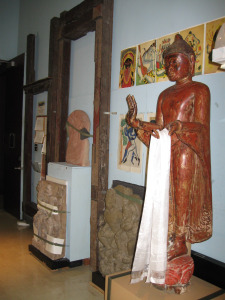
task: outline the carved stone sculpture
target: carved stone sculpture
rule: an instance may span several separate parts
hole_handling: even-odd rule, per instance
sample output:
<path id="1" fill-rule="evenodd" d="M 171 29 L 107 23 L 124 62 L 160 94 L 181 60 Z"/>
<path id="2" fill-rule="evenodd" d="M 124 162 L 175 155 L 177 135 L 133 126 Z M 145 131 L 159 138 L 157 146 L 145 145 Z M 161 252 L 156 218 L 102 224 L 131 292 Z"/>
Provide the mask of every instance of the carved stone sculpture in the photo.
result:
<path id="1" fill-rule="evenodd" d="M 194 73 L 195 59 L 195 55 L 191 47 L 177 34 L 174 43 L 164 51 L 165 67 L 169 80 L 177 82 L 173 86 L 169 87 L 160 94 L 158 99 L 156 117 L 156 123 L 149 123 L 136 119 L 137 111 L 137 106 L 134 97 L 129 95 L 127 99 L 129 110 L 126 119 L 128 124 L 132 127 L 136 129 L 139 139 L 148 147 L 151 138 L 159 138 L 158 130 L 167 128 L 171 139 L 170 182 L 169 209 L 168 258 L 168 269 L 172 260 L 186 255 L 187 251 L 186 242 L 194 243 L 204 241 L 211 237 L 212 233 L 212 207 L 211 184 L 210 145 L 210 93 L 207 86 L 199 82 L 192 81 L 192 77 Z M 180 277 L 176 284 L 186 284 L 187 279 L 183 283 Z M 189 279 L 193 272 L 193 266 L 189 275 Z M 177 271 L 182 266 L 176 265 Z M 166 273 L 169 274 L 170 270 Z"/>
<path id="2" fill-rule="evenodd" d="M 34 236 L 32 240 L 32 245 L 45 255 L 51 259 L 54 260 L 65 257 L 66 233 L 66 186 L 49 181 L 41 180 L 37 186 L 37 192 L 38 204 L 37 202 L 38 211 L 35 215 L 33 219 L 33 224 Z"/>
<path id="3" fill-rule="evenodd" d="M 69 135 L 69 139 L 67 147 L 66 156 L 66 162 L 75 165 L 84 166 L 88 166 L 90 165 L 89 158 L 89 141 L 87 138 L 89 134 L 90 128 L 90 121 L 88 116 L 84 111 L 80 110 L 74 110 L 69 116 L 67 122 L 67 126 Z"/>
<path id="4" fill-rule="evenodd" d="M 120 185 L 115 188 L 109 189 L 106 195 L 106 208 L 103 216 L 100 217 L 98 237 L 99 241 L 99 270 L 103 276 L 117 272 L 130 269 L 132 263 L 140 218 L 142 207 L 142 201 L 140 196 L 133 194 L 132 190 L 129 188 Z"/>

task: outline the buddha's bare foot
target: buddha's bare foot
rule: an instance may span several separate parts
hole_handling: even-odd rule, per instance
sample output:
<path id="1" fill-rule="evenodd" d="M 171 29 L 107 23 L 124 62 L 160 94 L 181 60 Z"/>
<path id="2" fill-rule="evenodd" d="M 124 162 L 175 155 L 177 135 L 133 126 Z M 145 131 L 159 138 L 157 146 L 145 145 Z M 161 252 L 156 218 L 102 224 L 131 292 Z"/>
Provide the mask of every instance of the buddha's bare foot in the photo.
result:
<path id="1" fill-rule="evenodd" d="M 176 236 L 174 241 L 172 245 L 170 246 L 168 250 L 167 257 L 168 261 L 172 260 L 174 258 L 182 255 L 187 254 L 188 250 L 186 246 L 185 237 L 183 236 Z"/>

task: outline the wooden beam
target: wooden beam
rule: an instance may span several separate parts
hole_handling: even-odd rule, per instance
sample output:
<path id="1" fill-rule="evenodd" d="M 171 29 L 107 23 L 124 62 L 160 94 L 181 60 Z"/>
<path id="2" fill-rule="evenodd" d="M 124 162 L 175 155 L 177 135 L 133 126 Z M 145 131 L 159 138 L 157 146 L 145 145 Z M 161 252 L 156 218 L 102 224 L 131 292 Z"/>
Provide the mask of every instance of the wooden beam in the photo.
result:
<path id="1" fill-rule="evenodd" d="M 71 40 L 76 40 L 86 35 L 87 33 L 95 30 L 95 21 L 93 18 L 93 14 L 92 10 L 86 13 L 76 21 L 74 21 L 64 26 L 62 32 L 62 36 Z"/>
<path id="2" fill-rule="evenodd" d="M 33 34 L 29 34 L 27 37 L 27 53 L 26 70 L 26 84 L 27 84 L 31 83 L 35 81 L 35 71 L 34 67 L 35 63 L 35 35 Z"/>
<path id="3" fill-rule="evenodd" d="M 57 82 L 57 95 L 56 99 L 57 103 L 56 113 L 55 136 L 55 161 L 65 161 L 66 154 L 67 140 L 66 122 L 68 117 L 68 106 L 69 92 L 70 70 L 70 65 L 71 45 L 71 41 L 62 39 L 59 42 L 58 65 L 58 70 L 59 74 Z"/>
<path id="4" fill-rule="evenodd" d="M 56 145 L 55 136 L 56 113 L 57 107 L 57 94 L 58 88 L 57 84 L 58 78 L 58 53 L 59 51 L 58 42 L 60 35 L 61 28 L 61 24 L 60 19 L 55 17 L 51 20 L 50 27 L 49 55 L 49 75 L 52 79 L 51 85 L 49 88 L 48 94 L 47 115 L 47 142 L 46 149 L 47 147 L 46 156 L 46 163 L 56 161 L 55 154 L 55 143 Z"/>
<path id="5" fill-rule="evenodd" d="M 35 213 L 35 209 L 32 207 L 31 209 L 31 174 L 32 152 L 32 134 L 33 130 L 32 126 L 33 122 L 33 95 L 28 93 L 25 97 L 25 121 L 24 144 L 24 173 L 23 204 L 23 209 L 24 213 L 33 216 Z M 35 37 L 32 33 L 27 36 L 27 50 L 26 73 L 26 83 L 29 84 L 35 81 L 34 61 L 35 57 Z"/>
<path id="6" fill-rule="evenodd" d="M 109 115 L 103 113 L 110 111 L 111 78 L 111 63 L 112 41 L 113 9 L 113 0 L 104 0 L 102 7 L 102 17 L 96 20 L 95 54 L 95 83 L 94 106 L 94 132 L 92 152 L 92 196 L 91 219 L 92 220 L 91 227 L 91 265 L 92 271 L 98 271 L 98 240 L 97 236 L 98 232 L 98 221 L 104 210 L 105 206 L 105 198 L 108 187 L 108 177 L 109 145 Z"/>
<path id="7" fill-rule="evenodd" d="M 67 140 L 66 123 L 68 115 L 69 82 L 70 74 L 70 61 L 71 41 L 67 39 L 63 39 L 61 34 L 63 26 L 61 20 L 57 18 L 53 18 L 51 21 L 50 36 L 49 61 L 49 77 L 52 77 L 52 82 L 49 88 L 48 99 L 48 107 L 47 143 L 47 162 L 54 162 L 65 161 Z"/>
<path id="8" fill-rule="evenodd" d="M 90 11 L 91 11 L 100 4 L 104 3 L 103 2 L 103 0 L 85 0 L 75 7 L 70 10 L 70 11 L 62 13 L 61 16 L 60 16 L 63 23 L 67 24 L 72 22 L 77 21 Z"/>
<path id="9" fill-rule="evenodd" d="M 103 17 L 102 28 L 102 36 L 101 59 L 101 73 L 100 106 L 100 132 L 99 136 L 100 154 L 100 164 L 99 166 L 100 170 L 100 174 L 99 183 L 101 191 L 101 200 L 105 199 L 105 194 L 108 189 L 108 171 L 109 149 L 109 129 L 110 121 L 109 116 L 104 113 L 110 111 L 111 82 L 111 69 L 112 47 L 112 37 L 113 15 L 113 0 L 104 0 L 104 3 L 102 13 Z"/>
<path id="10" fill-rule="evenodd" d="M 31 94 L 35 95 L 43 92 L 48 91 L 49 88 L 51 83 L 52 78 L 47 77 L 47 78 L 42 79 L 26 85 L 24 87 L 25 94 Z"/>

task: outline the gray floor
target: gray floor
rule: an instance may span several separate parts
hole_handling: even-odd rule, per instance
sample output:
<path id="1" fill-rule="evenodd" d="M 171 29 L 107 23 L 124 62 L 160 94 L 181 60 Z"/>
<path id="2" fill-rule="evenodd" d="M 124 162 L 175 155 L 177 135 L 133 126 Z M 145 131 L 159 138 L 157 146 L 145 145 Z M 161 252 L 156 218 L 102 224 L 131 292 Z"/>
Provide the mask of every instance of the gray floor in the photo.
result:
<path id="1" fill-rule="evenodd" d="M 91 272 L 89 266 L 83 266 L 75 268 L 65 268 L 53 271 L 48 268 L 28 251 L 28 246 L 31 242 L 32 236 L 32 232 L 31 228 L 17 227 L 17 219 L 0 209 L 0 299 L 9 300 L 48 300 L 54 300 L 61 299 L 65 300 L 69 299 L 84 300 L 104 300 L 104 294 L 90 284 L 91 278 Z"/>

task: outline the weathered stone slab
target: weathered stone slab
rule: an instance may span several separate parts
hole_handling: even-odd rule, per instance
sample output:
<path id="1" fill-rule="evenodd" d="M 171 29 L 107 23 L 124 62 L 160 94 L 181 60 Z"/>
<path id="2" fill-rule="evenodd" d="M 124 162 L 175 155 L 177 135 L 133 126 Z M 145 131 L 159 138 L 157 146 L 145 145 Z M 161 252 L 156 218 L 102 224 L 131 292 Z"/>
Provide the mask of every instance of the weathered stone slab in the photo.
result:
<path id="1" fill-rule="evenodd" d="M 132 264 L 140 219 L 142 208 L 142 200 L 140 196 L 133 194 L 132 190 L 123 186 L 119 186 L 108 190 L 106 196 L 106 207 L 103 215 L 100 216 L 99 221 L 99 229 L 98 233 L 99 245 L 99 270 L 103 276 L 117 272 L 130 269 Z"/>
<path id="2" fill-rule="evenodd" d="M 66 186 L 49 181 L 41 180 L 37 186 L 38 210 L 37 214 L 33 217 L 33 224 L 34 236 L 32 240 L 32 245 L 48 257 L 53 260 L 59 259 L 65 257 L 66 233 Z"/>

